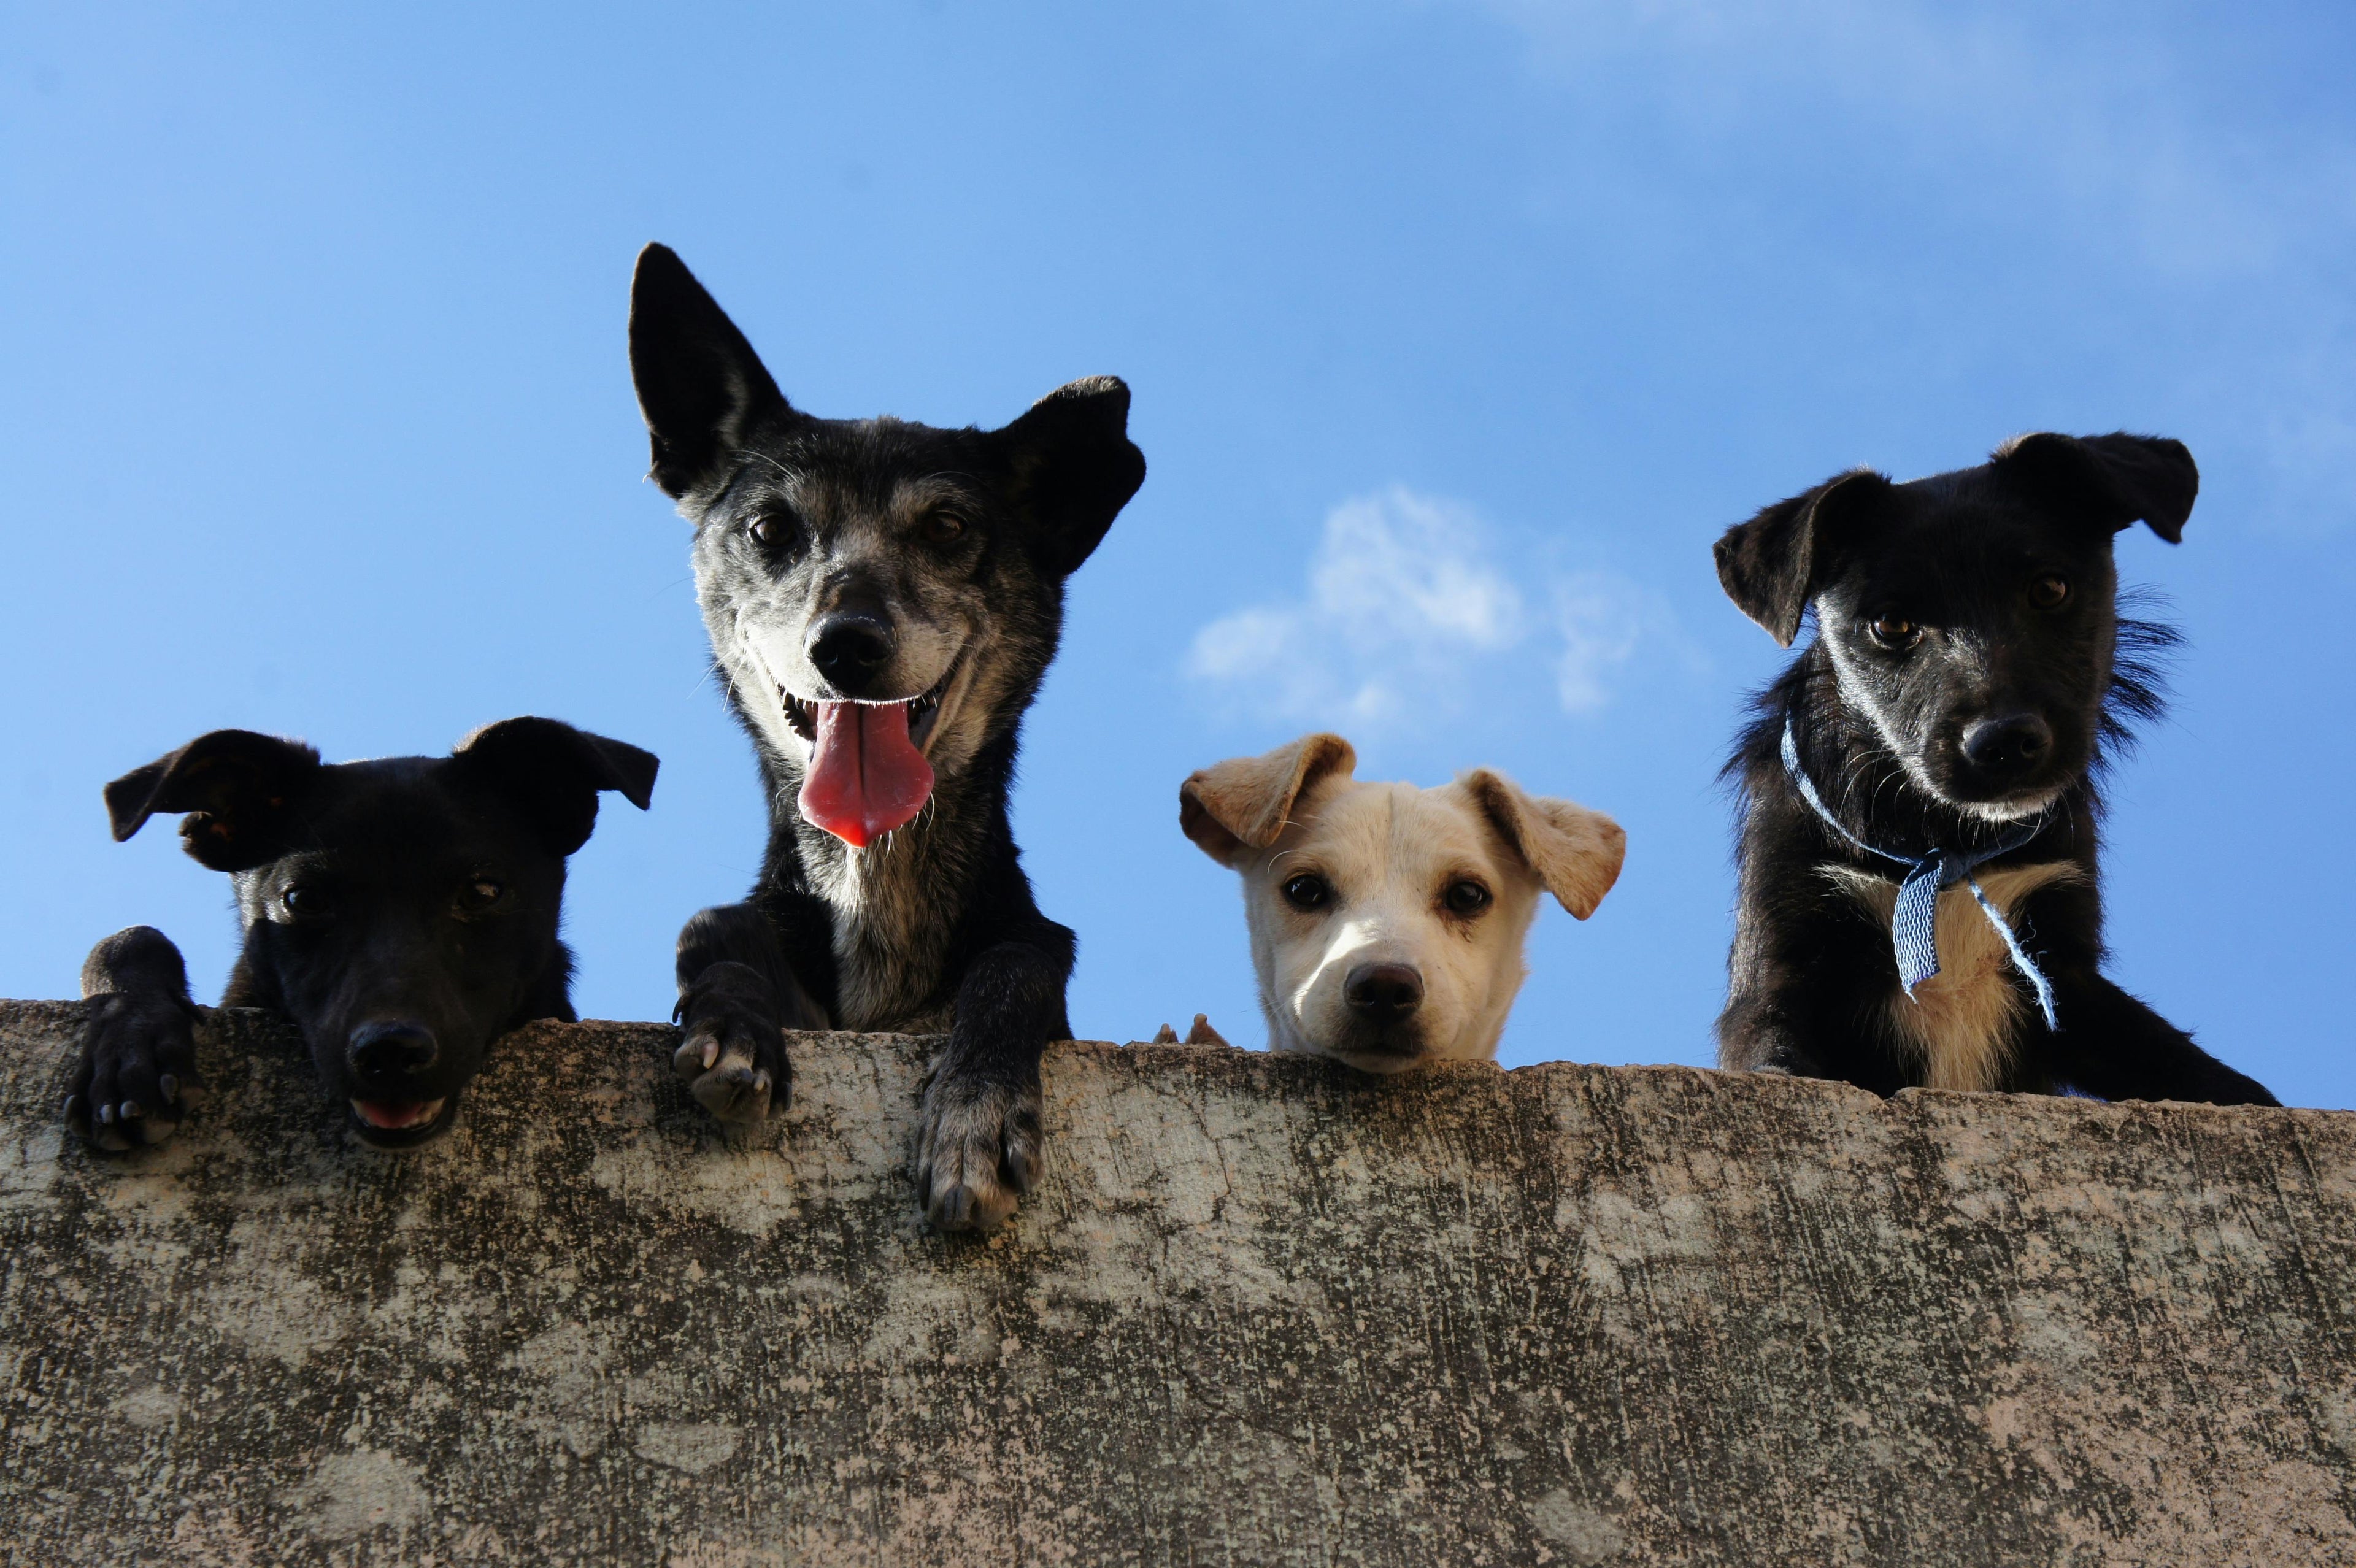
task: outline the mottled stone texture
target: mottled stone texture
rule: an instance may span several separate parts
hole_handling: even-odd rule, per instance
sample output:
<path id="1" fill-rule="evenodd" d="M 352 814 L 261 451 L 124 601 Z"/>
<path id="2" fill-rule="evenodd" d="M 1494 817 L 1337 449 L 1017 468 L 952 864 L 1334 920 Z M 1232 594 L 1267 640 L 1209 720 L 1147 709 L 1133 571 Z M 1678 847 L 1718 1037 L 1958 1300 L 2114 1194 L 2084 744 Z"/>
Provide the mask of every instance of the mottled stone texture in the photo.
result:
<path id="1" fill-rule="evenodd" d="M 1402 1083 L 1223 1048 L 1060 1046 L 1048 1058 L 1049 1172 L 1010 1231 L 980 1242 L 926 1233 L 904 1174 L 926 1041 L 897 1037 L 807 1037 L 791 1114 L 751 1138 L 717 1132 L 669 1076 L 669 1029 L 639 1024 L 535 1028 L 505 1041 L 451 1138 L 398 1157 L 350 1144 L 294 1044 L 259 1014 L 216 1014 L 203 1045 L 217 1093 L 173 1144 L 99 1157 L 62 1139 L 55 1105 L 77 1005 L 0 1008 L 1 1550 L 16 1563 L 2297 1563 L 2355 1561 L 2356 1115 L 1912 1093 L 1889 1104 L 1839 1086 L 1670 1069 L 1450 1067 Z"/>

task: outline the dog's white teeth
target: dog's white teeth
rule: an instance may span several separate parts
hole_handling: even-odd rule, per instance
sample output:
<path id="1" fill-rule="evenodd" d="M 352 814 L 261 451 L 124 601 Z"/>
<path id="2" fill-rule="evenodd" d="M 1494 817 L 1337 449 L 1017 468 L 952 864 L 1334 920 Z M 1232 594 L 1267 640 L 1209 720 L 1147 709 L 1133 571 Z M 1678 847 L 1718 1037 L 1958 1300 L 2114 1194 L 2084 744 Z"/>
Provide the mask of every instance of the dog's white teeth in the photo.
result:
<path id="1" fill-rule="evenodd" d="M 805 703 L 780 684 L 777 688 L 789 726 L 805 740 L 814 740 L 816 728 L 811 705 Z"/>

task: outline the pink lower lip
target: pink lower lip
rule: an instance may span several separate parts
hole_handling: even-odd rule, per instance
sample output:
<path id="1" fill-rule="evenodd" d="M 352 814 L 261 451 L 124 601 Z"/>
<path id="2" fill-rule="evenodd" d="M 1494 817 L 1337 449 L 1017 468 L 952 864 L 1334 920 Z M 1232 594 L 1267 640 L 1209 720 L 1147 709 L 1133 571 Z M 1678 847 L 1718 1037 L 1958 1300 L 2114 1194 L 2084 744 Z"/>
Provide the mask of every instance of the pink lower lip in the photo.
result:
<path id="1" fill-rule="evenodd" d="M 370 1102 L 355 1099 L 350 1102 L 355 1112 L 365 1124 L 379 1130 L 404 1130 L 430 1123 L 440 1114 L 445 1103 L 443 1099 L 414 1103 L 398 1102 Z"/>

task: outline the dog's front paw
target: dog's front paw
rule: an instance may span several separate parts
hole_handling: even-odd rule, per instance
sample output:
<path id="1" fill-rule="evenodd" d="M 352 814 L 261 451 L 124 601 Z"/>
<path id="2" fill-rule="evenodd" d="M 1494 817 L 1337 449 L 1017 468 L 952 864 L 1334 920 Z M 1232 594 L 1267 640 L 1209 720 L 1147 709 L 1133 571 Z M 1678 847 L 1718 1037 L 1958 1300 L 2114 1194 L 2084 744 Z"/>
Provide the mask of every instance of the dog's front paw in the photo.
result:
<path id="1" fill-rule="evenodd" d="M 726 1123 L 757 1123 L 790 1104 L 791 1074 L 772 987 L 746 965 L 725 962 L 710 965 L 683 997 L 679 1009 L 685 1034 L 672 1059 L 675 1071 L 689 1083 L 691 1094 L 718 1120 Z"/>
<path id="2" fill-rule="evenodd" d="M 70 1077 L 62 1114 L 72 1131 L 105 1150 L 119 1151 L 166 1141 L 206 1093 L 207 1086 L 196 1069 L 192 1009 L 182 998 L 159 990 L 102 993 L 90 999 L 81 1053 Z"/>
<path id="3" fill-rule="evenodd" d="M 1041 1092 L 1036 1083 L 1020 1087 L 977 1083 L 944 1072 L 937 1074 L 925 1093 L 919 1136 L 917 1184 L 929 1222 L 942 1230 L 980 1232 L 993 1229 L 1009 1218 L 1037 1179 L 1043 1145 Z"/>

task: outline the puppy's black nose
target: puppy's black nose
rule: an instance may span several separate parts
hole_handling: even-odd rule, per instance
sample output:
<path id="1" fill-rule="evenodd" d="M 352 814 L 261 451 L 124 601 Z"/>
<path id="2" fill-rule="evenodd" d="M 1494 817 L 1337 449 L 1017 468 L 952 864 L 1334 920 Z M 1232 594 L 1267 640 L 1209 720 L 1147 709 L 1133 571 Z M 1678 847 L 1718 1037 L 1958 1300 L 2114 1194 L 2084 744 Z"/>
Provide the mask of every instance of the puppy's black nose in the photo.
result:
<path id="1" fill-rule="evenodd" d="M 894 649 L 885 624 L 872 615 L 841 613 L 823 619 L 809 649 L 811 662 L 830 683 L 848 696 L 860 696 L 891 659 Z"/>
<path id="2" fill-rule="evenodd" d="M 352 1032 L 348 1055 L 352 1070 L 364 1080 L 381 1081 L 421 1071 L 434 1063 L 439 1052 L 434 1033 L 420 1024 L 404 1021 L 366 1023 Z"/>
<path id="3" fill-rule="evenodd" d="M 2050 725 L 2039 715 L 2021 713 L 1978 720 L 1965 730 L 1962 741 L 1963 755 L 1972 767 L 1993 779 L 2006 779 L 2028 774 L 2045 759 L 2054 739 Z"/>
<path id="4" fill-rule="evenodd" d="M 1409 1016 L 1419 1008 L 1423 997 L 1423 984 L 1419 971 L 1407 965 L 1397 964 L 1361 965 L 1346 975 L 1344 997 L 1353 1011 L 1374 1021 L 1391 1021 Z"/>

